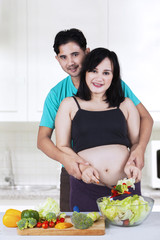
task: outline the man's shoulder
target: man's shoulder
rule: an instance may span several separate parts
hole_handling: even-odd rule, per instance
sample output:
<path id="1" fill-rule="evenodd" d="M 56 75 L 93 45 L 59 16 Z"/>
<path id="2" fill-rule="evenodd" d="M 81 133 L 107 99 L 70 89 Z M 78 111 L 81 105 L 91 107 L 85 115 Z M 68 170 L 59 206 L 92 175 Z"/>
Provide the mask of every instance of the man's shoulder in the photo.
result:
<path id="1" fill-rule="evenodd" d="M 53 87 L 50 91 L 51 92 L 55 91 L 56 93 L 58 90 L 58 93 L 60 89 L 65 88 L 67 87 L 65 86 L 69 86 L 71 84 L 70 77 L 71 76 L 68 76 L 62 80 Z"/>

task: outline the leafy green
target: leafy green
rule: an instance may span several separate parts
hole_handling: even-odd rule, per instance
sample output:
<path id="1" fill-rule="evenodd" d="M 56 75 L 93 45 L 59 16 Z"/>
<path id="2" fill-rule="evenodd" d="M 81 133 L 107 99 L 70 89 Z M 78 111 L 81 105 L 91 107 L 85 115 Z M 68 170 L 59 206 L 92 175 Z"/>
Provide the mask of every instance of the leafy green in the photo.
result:
<path id="1" fill-rule="evenodd" d="M 148 204 L 148 202 L 144 200 L 142 196 L 135 195 L 124 198 L 123 200 L 112 200 L 114 199 L 104 197 L 102 201 L 99 204 L 102 214 L 106 216 L 108 219 L 114 223 L 121 225 L 123 224 L 123 221 L 128 219 L 129 221 L 129 225 L 132 225 L 144 219 L 148 214 L 151 208 L 150 207 Z"/>
<path id="2" fill-rule="evenodd" d="M 47 214 L 47 213 L 52 212 L 53 212 L 57 215 L 56 216 L 60 213 L 59 203 L 58 205 L 57 201 L 51 198 L 47 198 L 44 202 L 44 203 L 39 204 L 36 209 L 38 210 L 36 211 L 38 211 L 41 218 L 45 218 Z"/>

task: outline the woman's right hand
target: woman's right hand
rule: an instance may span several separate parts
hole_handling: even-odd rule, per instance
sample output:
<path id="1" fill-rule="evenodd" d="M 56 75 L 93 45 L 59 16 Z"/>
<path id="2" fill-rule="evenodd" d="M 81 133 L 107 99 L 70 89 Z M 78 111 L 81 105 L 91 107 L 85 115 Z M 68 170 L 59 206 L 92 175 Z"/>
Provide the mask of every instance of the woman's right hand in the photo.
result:
<path id="1" fill-rule="evenodd" d="M 93 183 L 99 183 L 99 174 L 98 172 L 94 167 L 90 166 L 86 166 L 82 173 L 82 180 L 86 183 L 88 184 Z"/>

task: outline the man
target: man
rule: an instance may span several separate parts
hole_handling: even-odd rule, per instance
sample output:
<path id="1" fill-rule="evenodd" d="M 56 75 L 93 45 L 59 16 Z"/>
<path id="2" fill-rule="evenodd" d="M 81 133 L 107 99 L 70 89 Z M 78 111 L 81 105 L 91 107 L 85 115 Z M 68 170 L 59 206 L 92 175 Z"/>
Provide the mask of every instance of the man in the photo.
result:
<path id="1" fill-rule="evenodd" d="M 70 211 L 69 206 L 69 174 L 77 178 L 77 179 L 81 179 L 81 173 L 79 167 L 79 163 L 86 164 L 85 160 L 80 157 L 76 159 L 60 151 L 54 144 L 51 139 L 52 133 L 55 127 L 54 123 L 57 111 L 62 100 L 67 97 L 71 96 L 76 93 L 79 85 L 80 77 L 80 73 L 82 65 L 83 60 L 86 54 L 90 51 L 89 48 L 86 48 L 87 44 L 86 40 L 83 34 L 80 30 L 76 29 L 71 29 L 69 30 L 61 31 L 56 35 L 54 43 L 54 50 L 56 53 L 56 58 L 64 71 L 69 75 L 55 86 L 55 87 L 51 89 L 45 101 L 44 107 L 39 129 L 38 135 L 38 139 L 37 144 L 39 149 L 43 151 L 48 157 L 59 162 L 63 165 L 61 174 L 60 197 L 60 207 L 61 211 Z M 153 124 L 153 121 L 149 113 L 136 97 L 126 84 L 122 80 L 122 87 L 126 97 L 129 97 L 133 101 L 137 108 L 140 114 L 141 122 L 139 142 L 135 149 L 132 149 L 128 163 L 129 164 L 134 161 L 138 168 L 142 169 L 144 165 L 144 153 L 148 142 L 150 137 Z"/>

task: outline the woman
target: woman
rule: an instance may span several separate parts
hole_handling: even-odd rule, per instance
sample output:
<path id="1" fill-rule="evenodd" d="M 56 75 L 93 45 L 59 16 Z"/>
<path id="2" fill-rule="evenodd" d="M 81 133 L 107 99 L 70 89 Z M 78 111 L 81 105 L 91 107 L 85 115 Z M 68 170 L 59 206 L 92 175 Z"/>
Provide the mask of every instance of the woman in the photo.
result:
<path id="1" fill-rule="evenodd" d="M 137 167 L 126 164 L 130 153 L 129 148 L 134 148 L 138 141 L 140 120 L 138 112 L 136 108 L 130 99 L 124 97 L 121 87 L 120 76 L 120 68 L 116 54 L 104 48 L 97 48 L 90 52 L 85 58 L 82 69 L 80 85 L 76 96 L 64 99 L 61 104 L 56 117 L 56 144 L 61 150 L 73 156 L 85 159 L 89 164 L 88 166 L 82 165 L 79 166 L 82 173 L 82 181 L 70 176 L 71 189 L 70 198 L 72 211 L 75 204 L 80 208 L 80 211 L 94 211 L 98 210 L 96 203 L 97 198 L 110 194 L 110 189 L 103 185 L 115 185 L 119 179 L 126 177 L 134 177 L 138 183 L 141 178 L 141 172 Z M 140 187 L 138 184 L 134 193 L 140 194 Z M 71 147 L 71 138 L 73 141 L 73 150 Z"/>

